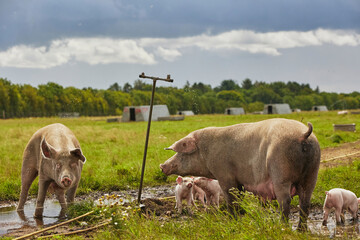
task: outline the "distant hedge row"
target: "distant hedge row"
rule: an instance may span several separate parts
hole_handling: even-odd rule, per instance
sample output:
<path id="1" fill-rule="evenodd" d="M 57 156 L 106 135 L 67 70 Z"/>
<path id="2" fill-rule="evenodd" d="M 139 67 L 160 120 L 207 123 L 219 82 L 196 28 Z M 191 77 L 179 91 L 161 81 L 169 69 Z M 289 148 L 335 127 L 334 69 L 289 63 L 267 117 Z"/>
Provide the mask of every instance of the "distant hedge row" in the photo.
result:
<path id="1" fill-rule="evenodd" d="M 320 92 L 318 88 L 314 90 L 310 88 L 309 84 L 299 84 L 295 82 L 275 82 L 271 83 L 259 82 L 253 82 L 249 79 L 244 79 L 240 85 L 235 80 L 223 80 L 220 85 L 214 88 L 201 82 L 192 84 L 188 83 L 182 88 L 168 87 L 160 87 L 156 89 L 155 104 L 166 104 L 171 114 L 175 114 L 179 110 L 191 110 L 196 114 L 224 113 L 226 107 L 242 107 L 248 112 L 261 111 L 266 103 L 289 103 L 291 108 L 298 108 L 304 110 L 309 110 L 315 105 L 325 105 L 330 109 L 355 109 L 360 108 L 360 92 L 355 92 L 347 94 Z M 78 112 L 82 116 L 94 116 L 121 115 L 124 106 L 149 105 L 152 85 L 139 80 L 135 81 L 133 85 L 127 83 L 122 87 L 115 83 L 106 90 L 101 90 L 90 88 L 79 89 L 74 87 L 64 87 L 52 82 L 34 87 L 28 84 L 20 85 L 11 83 L 8 79 L 0 78 L 0 118 L 57 116 L 60 112 Z"/>

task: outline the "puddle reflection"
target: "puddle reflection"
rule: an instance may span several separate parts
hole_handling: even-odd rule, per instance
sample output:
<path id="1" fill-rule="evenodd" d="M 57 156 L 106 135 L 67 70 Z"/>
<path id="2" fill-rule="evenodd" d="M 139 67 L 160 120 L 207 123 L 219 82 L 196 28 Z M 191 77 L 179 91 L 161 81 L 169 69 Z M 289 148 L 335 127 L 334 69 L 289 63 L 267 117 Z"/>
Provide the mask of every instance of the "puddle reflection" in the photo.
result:
<path id="1" fill-rule="evenodd" d="M 323 218 L 322 211 L 314 211 L 309 214 L 308 225 L 308 229 L 311 233 L 323 236 L 326 236 L 330 238 L 360 238 L 360 227 L 358 219 L 355 223 L 351 219 L 351 215 L 347 213 L 345 215 L 345 225 L 336 225 L 334 213 L 331 213 L 329 216 L 328 222 L 326 226 L 322 226 Z M 292 225 L 292 230 L 296 230 L 298 222 L 294 221 L 295 217 L 299 213 L 295 213 L 290 221 Z"/>
<path id="2" fill-rule="evenodd" d="M 27 226 L 32 227 L 49 224 L 53 223 L 59 220 L 59 214 L 61 210 L 61 207 L 57 200 L 46 200 L 44 206 L 44 215 L 43 219 L 39 220 L 34 218 L 33 215 L 35 211 L 35 201 L 29 201 L 25 204 L 23 212 L 18 213 L 16 210 L 16 206 L 12 206 L 0 207 L 0 236 L 4 235 L 12 230 L 20 228 Z"/>

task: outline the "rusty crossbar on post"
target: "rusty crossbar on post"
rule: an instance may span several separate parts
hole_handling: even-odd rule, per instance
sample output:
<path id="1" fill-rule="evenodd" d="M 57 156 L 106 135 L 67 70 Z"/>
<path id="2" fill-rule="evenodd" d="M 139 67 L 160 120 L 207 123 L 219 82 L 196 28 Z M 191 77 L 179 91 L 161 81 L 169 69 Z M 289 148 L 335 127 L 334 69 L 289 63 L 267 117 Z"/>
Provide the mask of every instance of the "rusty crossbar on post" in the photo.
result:
<path id="1" fill-rule="evenodd" d="M 140 183 L 138 197 L 138 203 L 140 204 L 142 188 L 144 175 L 146 159 L 147 154 L 148 142 L 150 130 L 152 114 L 154 97 L 155 92 L 156 82 L 158 80 L 170 82 L 173 82 L 173 78 L 172 80 L 169 73 L 167 76 L 167 78 L 161 78 L 157 77 L 147 76 L 143 73 L 138 76 L 141 78 L 146 78 L 151 79 L 153 80 L 152 93 L 150 105 L 150 110 L 148 119 L 148 123 L 146 136 L 144 152 L 142 167 Z"/>

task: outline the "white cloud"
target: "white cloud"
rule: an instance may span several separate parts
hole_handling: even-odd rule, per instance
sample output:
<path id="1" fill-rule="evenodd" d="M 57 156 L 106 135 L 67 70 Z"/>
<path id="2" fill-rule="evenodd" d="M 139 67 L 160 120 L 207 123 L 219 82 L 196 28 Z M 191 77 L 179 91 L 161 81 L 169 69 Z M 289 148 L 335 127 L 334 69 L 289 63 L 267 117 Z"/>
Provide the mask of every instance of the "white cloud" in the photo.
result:
<path id="1" fill-rule="evenodd" d="M 73 59 L 80 62 L 84 62 L 93 65 L 99 64 L 120 63 L 156 64 L 154 56 L 146 51 L 133 40 L 128 40 L 104 38 L 71 38 L 69 39 L 57 40 L 53 41 L 49 47 L 34 47 L 21 45 L 13 47 L 3 52 L 0 52 L 0 66 L 24 68 L 38 68 L 45 69 L 61 65 L 66 63 Z"/>
<path id="2" fill-rule="evenodd" d="M 7 67 L 30 68 L 40 68 L 45 69 L 61 65 L 73 60 L 87 63 L 91 65 L 115 63 L 146 64 L 150 65 L 157 63 L 155 56 L 159 57 L 167 61 L 174 61 L 183 55 L 181 51 L 185 48 L 197 48 L 207 51 L 219 51 L 223 52 L 230 51 L 240 51 L 258 54 L 263 54 L 275 56 L 281 55 L 281 49 L 323 45 L 328 44 L 339 46 L 360 46 L 360 35 L 355 32 L 319 29 L 318 30 L 302 32 L 296 31 L 285 31 L 261 33 L 247 30 L 235 30 L 222 33 L 215 35 L 208 33 L 190 37 L 170 38 L 151 38 L 129 39 L 97 38 L 71 38 L 52 41 L 49 47 L 34 47 L 22 45 L 15 46 L 7 50 L 0 53 L 0 66 Z"/>
<path id="3" fill-rule="evenodd" d="M 44 69 L 53 67 L 64 64 L 69 61 L 70 56 L 66 53 L 59 52 L 55 54 L 53 50 L 50 51 L 45 48 L 47 47 L 38 47 L 34 48 L 29 46 L 19 45 L 20 46 L 15 46 L 3 52 L 0 52 L 0 66 L 12 67 L 23 68 L 40 68 Z"/>
<path id="4" fill-rule="evenodd" d="M 167 49 L 160 46 L 159 46 L 156 51 L 156 54 L 161 57 L 165 60 L 170 62 L 174 61 L 174 60 L 182 55 L 177 49 Z"/>

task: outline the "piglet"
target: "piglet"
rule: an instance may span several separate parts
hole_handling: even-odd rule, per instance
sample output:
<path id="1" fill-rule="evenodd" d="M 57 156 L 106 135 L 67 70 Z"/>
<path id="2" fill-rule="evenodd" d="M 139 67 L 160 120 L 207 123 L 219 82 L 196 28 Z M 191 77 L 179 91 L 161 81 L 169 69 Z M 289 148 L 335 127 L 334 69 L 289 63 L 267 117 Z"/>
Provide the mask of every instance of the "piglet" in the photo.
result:
<path id="1" fill-rule="evenodd" d="M 181 214 L 182 212 L 182 201 L 185 199 L 187 202 L 188 211 L 191 212 L 190 207 L 192 205 L 196 206 L 194 202 L 193 193 L 192 195 L 193 189 L 193 178 L 188 177 L 184 177 L 178 176 L 176 180 L 177 184 L 175 188 L 176 206 L 174 207 L 178 209 L 178 213 Z"/>
<path id="2" fill-rule="evenodd" d="M 199 200 L 205 208 L 205 192 L 199 187 L 194 184 L 192 188 L 193 199 L 195 200 Z M 192 179 L 195 181 L 196 179 L 197 178 Z"/>
<path id="3" fill-rule="evenodd" d="M 206 203 L 209 207 L 209 205 L 213 205 L 217 207 L 219 207 L 219 198 L 222 191 L 220 186 L 218 180 L 216 180 L 204 177 L 199 177 L 194 180 L 195 187 L 196 186 L 197 186 L 201 188 L 205 193 L 206 199 Z"/>
<path id="4" fill-rule="evenodd" d="M 360 202 L 360 198 L 357 198 L 355 194 L 351 191 L 339 188 L 335 188 L 328 191 L 326 191 L 326 196 L 323 208 L 324 210 L 324 214 L 323 225 L 325 226 L 327 223 L 328 216 L 331 209 L 335 207 L 335 215 L 337 224 L 341 224 L 341 222 L 344 223 L 344 216 L 342 215 L 345 210 L 349 211 L 352 215 L 354 220 L 358 219 L 357 218 L 358 204 Z"/>

